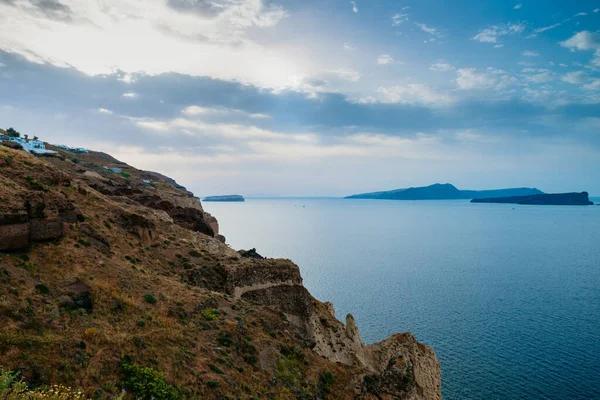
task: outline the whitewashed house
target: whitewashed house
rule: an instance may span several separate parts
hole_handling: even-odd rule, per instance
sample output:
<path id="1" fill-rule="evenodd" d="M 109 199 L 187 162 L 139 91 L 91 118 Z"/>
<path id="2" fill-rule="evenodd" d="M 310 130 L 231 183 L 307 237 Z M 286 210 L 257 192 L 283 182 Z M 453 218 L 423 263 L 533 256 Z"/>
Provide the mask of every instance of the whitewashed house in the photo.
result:
<path id="1" fill-rule="evenodd" d="M 36 140 L 27 140 L 22 138 L 16 137 L 9 137 L 3 140 L 14 142 L 20 144 L 26 152 L 41 154 L 56 153 L 55 151 L 46 149 L 45 145 L 42 141 Z"/>

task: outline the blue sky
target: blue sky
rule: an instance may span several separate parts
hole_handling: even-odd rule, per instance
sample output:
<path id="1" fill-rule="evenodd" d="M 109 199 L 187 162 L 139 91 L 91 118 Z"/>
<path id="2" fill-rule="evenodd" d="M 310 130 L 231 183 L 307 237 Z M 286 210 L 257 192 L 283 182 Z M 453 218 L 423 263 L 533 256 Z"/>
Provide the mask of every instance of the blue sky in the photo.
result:
<path id="1" fill-rule="evenodd" d="M 585 190 L 600 196 L 600 1 L 391 1 L 139 0 L 0 0 L 0 125 L 39 136 L 46 141 L 86 147 L 107 152 L 139 168 L 155 170 L 173 177 L 199 195 L 238 193 L 246 195 L 344 195 L 359 192 L 449 182 L 467 190 L 531 185 L 548 192 Z"/>

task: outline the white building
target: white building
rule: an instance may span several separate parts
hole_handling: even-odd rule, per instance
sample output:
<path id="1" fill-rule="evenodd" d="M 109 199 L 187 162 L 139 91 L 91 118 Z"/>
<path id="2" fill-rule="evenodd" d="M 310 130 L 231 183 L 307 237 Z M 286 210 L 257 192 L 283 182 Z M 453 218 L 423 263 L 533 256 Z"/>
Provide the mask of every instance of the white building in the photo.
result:
<path id="1" fill-rule="evenodd" d="M 36 140 L 27 140 L 22 138 L 16 137 L 9 137 L 5 140 L 20 144 L 26 152 L 31 152 L 40 154 L 49 153 L 57 153 L 52 150 L 46 150 L 45 145 L 42 141 Z"/>

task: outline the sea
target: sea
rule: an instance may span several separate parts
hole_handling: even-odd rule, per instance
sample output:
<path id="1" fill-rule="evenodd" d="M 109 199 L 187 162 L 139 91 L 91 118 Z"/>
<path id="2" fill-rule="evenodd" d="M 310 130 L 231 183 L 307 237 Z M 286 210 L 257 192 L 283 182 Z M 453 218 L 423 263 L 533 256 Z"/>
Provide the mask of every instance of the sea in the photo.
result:
<path id="1" fill-rule="evenodd" d="M 334 303 L 337 317 L 344 322 L 346 313 L 353 313 L 364 343 L 377 342 L 397 332 L 411 331 L 417 339 L 433 347 L 441 363 L 443 397 L 448 400 L 479 399 L 600 399 L 600 206 L 525 206 L 505 204 L 473 204 L 464 200 L 417 201 L 357 200 L 326 198 L 251 198 L 242 203 L 204 203 L 204 208 L 217 217 L 228 244 L 237 249 L 255 248 L 262 256 L 289 258 L 299 265 L 306 286 L 316 298 Z"/>

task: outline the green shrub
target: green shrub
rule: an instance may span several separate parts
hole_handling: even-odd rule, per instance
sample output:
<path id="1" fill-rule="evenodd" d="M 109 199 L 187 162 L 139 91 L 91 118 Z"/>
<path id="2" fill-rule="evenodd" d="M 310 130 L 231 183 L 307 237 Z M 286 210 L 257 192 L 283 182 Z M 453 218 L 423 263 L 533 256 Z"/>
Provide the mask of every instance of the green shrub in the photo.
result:
<path id="1" fill-rule="evenodd" d="M 232 334 L 228 331 L 221 331 L 217 340 L 218 344 L 222 346 L 228 347 L 232 345 L 233 341 L 232 340 Z"/>
<path id="2" fill-rule="evenodd" d="M 218 383 L 214 381 L 208 381 L 207 384 L 208 387 L 214 389 L 214 388 L 218 387 Z"/>
<path id="3" fill-rule="evenodd" d="M 35 285 L 35 288 L 39 293 L 44 294 L 49 294 L 50 292 L 49 288 L 45 285 L 41 283 L 39 283 Z"/>
<path id="4" fill-rule="evenodd" d="M 156 304 L 157 301 L 155 295 L 151 293 L 150 293 L 143 295 L 143 298 L 146 303 L 152 304 Z"/>
<path id="5" fill-rule="evenodd" d="M 47 191 L 46 187 L 40 182 L 31 176 L 29 174 L 27 177 L 26 175 L 26 180 L 28 183 L 34 190 Z"/>
<path id="6" fill-rule="evenodd" d="M 202 314 L 203 318 L 209 321 L 215 320 L 219 318 L 219 313 L 217 310 L 213 309 L 206 309 L 202 311 Z"/>
<path id="7" fill-rule="evenodd" d="M 133 394 L 136 399 L 147 400 L 177 400 L 182 399 L 181 393 L 176 387 L 166 382 L 164 374 L 151 368 L 123 362 L 121 368 L 124 378 L 122 382 L 123 388 Z"/>
<path id="8" fill-rule="evenodd" d="M 218 367 L 212 364 L 208 366 L 210 367 L 209 368 L 214 372 L 218 374 L 224 374 L 224 372 Z"/>

